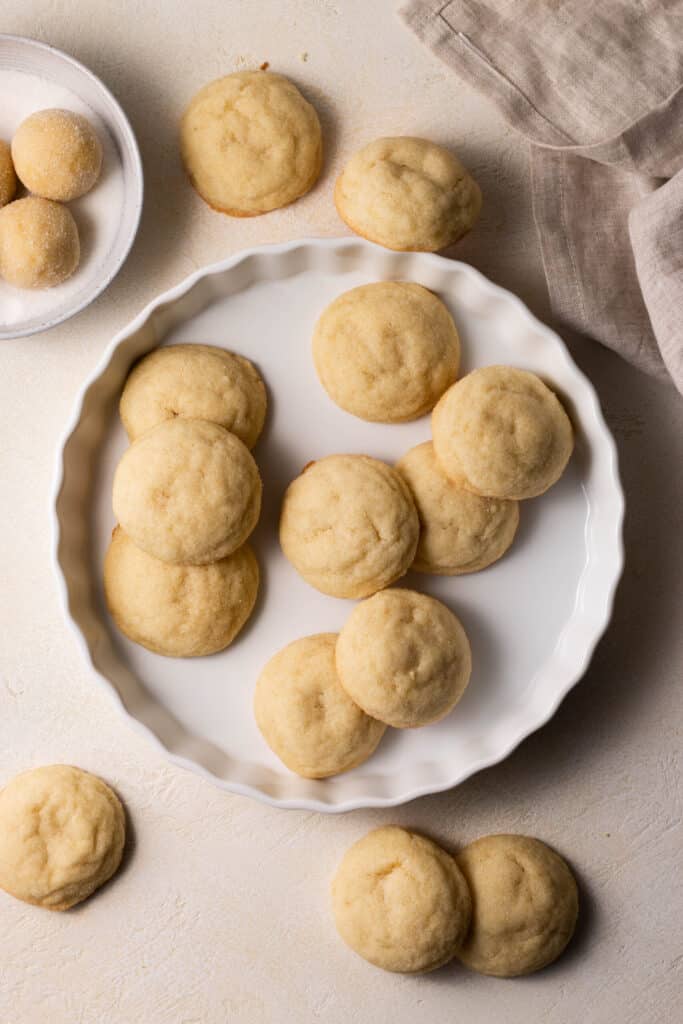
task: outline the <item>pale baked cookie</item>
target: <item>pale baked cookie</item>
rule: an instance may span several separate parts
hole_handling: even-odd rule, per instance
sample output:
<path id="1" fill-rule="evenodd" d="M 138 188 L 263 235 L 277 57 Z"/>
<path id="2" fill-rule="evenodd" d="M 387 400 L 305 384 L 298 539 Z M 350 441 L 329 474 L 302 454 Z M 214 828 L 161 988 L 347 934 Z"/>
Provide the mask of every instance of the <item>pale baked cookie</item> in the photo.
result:
<path id="1" fill-rule="evenodd" d="M 8 203 L 13 199 L 16 192 L 17 181 L 15 172 L 11 157 L 10 148 L 8 144 L 0 139 L 0 208 Z"/>
<path id="2" fill-rule="evenodd" d="M 11 151 L 17 176 L 30 191 L 47 199 L 62 201 L 71 201 L 83 195 L 91 189 L 99 178 L 102 164 L 102 148 L 99 138 L 87 118 L 70 110 L 58 109 L 46 109 L 34 113 L 23 121 L 12 140 Z"/>
<path id="3" fill-rule="evenodd" d="M 339 215 L 354 232 L 387 248 L 403 251 L 437 251 L 455 242 L 469 231 L 477 219 L 481 208 L 481 190 L 454 153 L 426 140 L 405 136 L 379 139 L 367 145 L 351 157 L 336 182 L 334 197 Z"/>
<path id="4" fill-rule="evenodd" d="M 410 488 L 420 520 L 420 536 L 413 566 L 416 571 L 445 575 L 457 575 L 482 570 L 500 558 L 512 544 L 519 521 L 519 507 L 516 501 L 484 497 L 470 492 L 445 474 L 436 459 L 432 442 L 425 442 L 408 451 L 395 466 Z"/>
<path id="5" fill-rule="evenodd" d="M 55 286 L 69 278 L 77 268 L 80 257 L 80 246 L 78 230 L 73 217 L 67 208 L 56 202 L 34 196 L 29 196 L 8 204 L 0 210 L 0 274 L 9 284 L 25 289 L 41 289 Z"/>
<path id="6" fill-rule="evenodd" d="M 535 374 L 507 366 L 488 366 L 472 372 L 453 385 L 438 402 L 432 417 L 432 430 L 435 454 L 443 470 L 467 489 L 486 496 L 520 500 L 540 495 L 559 479 L 571 455 L 574 443 L 571 422 L 557 397 Z"/>
<path id="7" fill-rule="evenodd" d="M 285 556 L 308 583 L 324 593 L 337 597 L 356 598 L 366 597 L 395 581 L 406 572 L 413 560 L 419 535 L 418 517 L 408 487 L 396 471 L 381 461 L 362 455 L 331 455 L 312 463 L 288 487 L 283 502 L 280 521 L 280 542 Z"/>
<path id="8" fill-rule="evenodd" d="M 222 559 L 240 547 L 255 527 L 259 517 L 262 486 L 257 467 L 247 447 L 235 436 L 216 424 L 200 420 L 175 418 L 159 424 L 134 442 L 121 459 L 115 473 L 113 485 L 113 510 L 116 518 L 134 543 L 148 554 L 169 563 L 199 565 Z"/>
<path id="9" fill-rule="evenodd" d="M 125 842 L 125 815 L 118 797 L 100 778 L 80 769 L 64 765 L 51 765 L 24 772 L 10 781 L 0 793 L 0 887 L 20 900 L 52 910 L 63 911 L 84 900 L 112 876 L 119 866 Z"/>
<path id="10" fill-rule="evenodd" d="M 119 629 L 131 640 L 158 654 L 183 658 L 210 655 L 230 645 L 251 615 L 258 594 L 259 570 L 255 556 L 249 545 L 244 545 L 227 557 L 207 565 L 173 565 L 154 558 L 136 547 L 121 528 L 116 527 L 104 561 L 104 586 L 108 608 Z"/>
<path id="11" fill-rule="evenodd" d="M 481 973 L 502 977 L 510 977 L 531 973 L 551 963 L 561 954 L 573 934 L 578 914 L 578 892 L 574 877 L 563 859 L 539 840 L 519 835 L 493 835 L 478 839 L 463 850 L 456 859 L 471 891 L 473 912 L 471 928 L 457 955 L 466 966 Z"/>
<path id="12" fill-rule="evenodd" d="M 457 377 L 460 357 L 459 337 L 450 313 L 438 297 L 418 284 L 402 282 L 380 282 L 355 288 L 342 294 L 329 305 L 318 321 L 313 335 L 313 356 L 319 378 L 332 400 L 343 409 L 365 420 L 390 423 L 416 419 L 432 409 L 438 399 Z"/>
<path id="13" fill-rule="evenodd" d="M 267 743 L 289 769 L 301 776 L 309 778 L 324 778 L 352 769 L 366 760 L 375 750 L 385 730 L 384 725 L 368 716 L 352 701 L 340 684 L 335 667 L 335 646 L 338 634 L 326 633 L 302 638 L 290 644 L 270 659 L 257 681 L 254 699 L 254 711 L 258 726 Z"/>
<path id="14" fill-rule="evenodd" d="M 336 665 L 340 680 L 347 693 L 366 713 L 396 728 L 418 727 L 439 720 L 449 713 L 463 695 L 471 674 L 471 652 L 468 639 L 460 620 L 443 604 L 430 596 L 399 588 L 381 591 L 355 607 L 341 631 L 336 648 Z"/>
<path id="15" fill-rule="evenodd" d="M 322 134 L 316 111 L 289 80 L 275 73 L 263 71 L 245 71 L 231 74 L 208 84 L 190 102 L 181 122 L 181 153 L 190 180 L 202 198 L 213 208 L 234 216 L 255 216 L 286 205 L 308 192 L 318 178 L 322 165 Z"/>
<path id="16" fill-rule="evenodd" d="M 470 922 L 471 902 L 467 885 L 453 858 L 432 841 L 396 826 L 385 826 L 372 831 L 353 845 L 344 856 L 332 883 L 333 911 L 337 928 L 344 942 L 366 960 L 384 970 L 411 973 L 430 971 L 446 963 L 454 956 L 466 933 Z"/>
<path id="17" fill-rule="evenodd" d="M 128 376 L 120 401 L 119 411 L 128 436 L 132 441 L 162 421 L 176 417 L 203 419 L 217 423 L 235 435 L 249 448 L 253 447 L 261 432 L 265 418 L 267 401 L 264 383 L 252 363 L 244 357 L 217 347 L 199 344 L 180 344 L 154 350 L 137 364 Z"/>

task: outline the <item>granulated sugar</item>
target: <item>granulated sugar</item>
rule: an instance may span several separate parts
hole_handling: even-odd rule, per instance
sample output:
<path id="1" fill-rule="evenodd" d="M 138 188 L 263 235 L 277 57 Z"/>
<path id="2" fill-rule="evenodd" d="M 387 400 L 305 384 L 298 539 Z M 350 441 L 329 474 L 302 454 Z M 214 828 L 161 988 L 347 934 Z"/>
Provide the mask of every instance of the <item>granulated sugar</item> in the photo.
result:
<path id="1" fill-rule="evenodd" d="M 117 233 L 124 201 L 123 173 L 117 149 L 103 121 L 74 93 L 37 76 L 21 72 L 0 69 L 0 137 L 9 143 L 21 122 L 34 111 L 50 108 L 68 109 L 87 117 L 97 133 L 103 148 L 102 176 L 88 194 L 68 204 L 78 226 L 81 244 L 81 262 L 72 277 L 62 284 L 47 290 L 25 290 L 14 288 L 0 279 L 0 328 L 19 327 L 30 321 L 52 318 L 76 303 L 78 294 L 91 285 L 99 273 L 104 273 L 103 267 Z M 26 194 L 21 188 L 16 198 Z"/>

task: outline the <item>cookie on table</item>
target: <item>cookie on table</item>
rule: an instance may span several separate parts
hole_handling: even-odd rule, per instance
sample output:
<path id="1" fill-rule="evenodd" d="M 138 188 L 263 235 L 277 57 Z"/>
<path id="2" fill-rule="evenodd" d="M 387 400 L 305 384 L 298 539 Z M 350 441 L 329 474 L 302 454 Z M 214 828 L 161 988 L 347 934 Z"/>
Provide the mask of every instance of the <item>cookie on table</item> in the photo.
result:
<path id="1" fill-rule="evenodd" d="M 337 929 L 346 944 L 364 959 L 385 970 L 408 973 L 426 972 L 438 968 L 453 958 L 467 932 L 471 914 L 471 901 L 467 884 L 454 859 L 434 842 L 396 826 L 386 826 L 373 830 L 353 845 L 344 856 L 332 882 L 332 904 Z"/>
<path id="2" fill-rule="evenodd" d="M 363 455 L 330 455 L 310 464 L 288 487 L 283 502 L 280 521 L 280 543 L 285 556 L 306 581 L 322 592 L 336 597 L 361 598 L 380 590 L 404 575 L 413 560 L 419 536 L 419 522 L 413 501 L 406 483 L 394 469 L 379 460 Z"/>
<path id="3" fill-rule="evenodd" d="M 77 268 L 80 258 L 80 242 L 77 226 L 69 209 L 59 203 L 35 196 L 28 196 L 5 205 L 0 211 L 0 276 L 13 286 L 28 289 L 41 289 L 53 287 L 68 279 Z"/>
<path id="4" fill-rule="evenodd" d="M 320 381 L 332 400 L 344 410 L 368 421 L 392 423 L 416 419 L 432 409 L 441 395 L 457 379 L 460 357 L 460 341 L 454 322 L 448 310 L 438 297 L 418 284 L 403 282 L 380 282 L 354 288 L 342 294 L 329 305 L 318 320 L 313 337 L 313 357 Z"/>
<path id="5" fill-rule="evenodd" d="M 469 231 L 479 216 L 482 201 L 479 186 L 452 152 L 424 139 L 403 136 L 377 139 L 353 155 L 337 179 L 333 197 L 340 217 L 355 233 L 390 249 L 402 251 L 437 251 L 457 241 Z"/>
<path id="6" fill-rule="evenodd" d="M 192 184 L 203 199 L 216 210 L 238 217 L 255 216 L 289 204 L 309 191 L 319 176 L 322 165 L 322 135 L 317 113 L 292 82 L 280 75 L 267 71 L 245 71 L 231 74 L 208 84 L 195 95 L 184 114 L 181 125 L 181 155 Z"/>
<path id="7" fill-rule="evenodd" d="M 94 186 L 100 176 L 103 155 L 100 140 L 87 118 L 70 110 L 60 109 L 48 109 L 35 112 L 22 122 L 12 140 L 11 151 L 17 176 L 31 193 L 48 199 L 67 202 L 82 196 Z"/>
<path id="8" fill-rule="evenodd" d="M 233 433 L 250 449 L 254 446 L 261 432 L 265 418 L 267 401 L 264 383 L 253 364 L 246 358 L 218 347 L 200 344 L 179 344 L 154 350 L 134 366 L 127 379 L 121 397 L 119 409 L 124 427 L 131 442 L 159 423 L 175 417 L 203 419 L 216 423 Z"/>
<path id="9" fill-rule="evenodd" d="M 562 858 L 539 840 L 519 835 L 494 835 L 477 839 L 455 858 L 471 890 L 473 908 L 471 928 L 456 955 L 466 966 L 481 973 L 502 977 L 511 977 L 531 973 L 551 963 L 562 953 L 573 934 L 578 914 L 578 892 L 574 877 Z"/>
<path id="10" fill-rule="evenodd" d="M 10 781 L 0 793 L 0 888 L 22 901 L 56 911 L 63 911 L 84 900 L 112 876 L 120 865 L 125 840 L 125 815 L 119 799 L 109 786 L 96 776 L 77 768 L 64 765 L 51 765 L 24 772 Z"/>
<path id="11" fill-rule="evenodd" d="M 257 681 L 254 700 L 254 712 L 259 729 L 270 747 L 290 770 L 305 778 L 324 778 L 352 769 L 366 760 L 375 750 L 385 730 L 384 725 L 368 716 L 351 700 L 339 682 L 335 666 L 335 646 L 338 634 L 326 633 L 302 638 L 290 644 L 270 659 Z"/>
<path id="12" fill-rule="evenodd" d="M 571 422 L 557 396 L 533 373 L 508 366 L 493 365 L 474 370 L 451 387 L 439 401 L 432 415 L 432 433 L 436 457 L 444 472 L 468 490 L 484 496 L 521 500 L 541 495 L 560 478 L 572 453 L 574 441 Z"/>
<path id="13" fill-rule="evenodd" d="M 396 468 L 410 488 L 420 520 L 420 536 L 412 568 L 420 572 L 444 575 L 458 575 L 482 570 L 501 558 L 513 542 L 519 522 L 519 507 L 516 501 L 479 496 L 446 475 L 437 461 L 432 442 L 425 442 L 408 451 L 396 464 Z"/>
<path id="14" fill-rule="evenodd" d="M 0 138 L 0 207 L 4 206 L 12 200 L 16 192 L 17 184 L 17 180 L 13 164 L 9 145 Z"/>
<path id="15" fill-rule="evenodd" d="M 231 644 L 251 615 L 257 597 L 259 582 L 259 567 L 253 552 L 247 543 L 227 557 L 207 565 L 173 565 L 152 557 L 134 545 L 121 528 L 116 527 L 104 561 L 104 587 L 108 608 L 119 629 L 131 640 L 158 654 L 180 658 L 206 656 L 222 650 Z"/>
<path id="16" fill-rule="evenodd" d="M 256 525 L 260 510 L 262 485 L 256 463 L 245 445 L 235 436 L 216 424 L 201 420 L 176 418 L 161 423 L 144 434 L 129 447 L 120 460 L 113 480 L 113 509 L 115 517 L 133 542 L 149 555 L 169 563 L 201 565 L 224 558 L 243 544 Z"/>

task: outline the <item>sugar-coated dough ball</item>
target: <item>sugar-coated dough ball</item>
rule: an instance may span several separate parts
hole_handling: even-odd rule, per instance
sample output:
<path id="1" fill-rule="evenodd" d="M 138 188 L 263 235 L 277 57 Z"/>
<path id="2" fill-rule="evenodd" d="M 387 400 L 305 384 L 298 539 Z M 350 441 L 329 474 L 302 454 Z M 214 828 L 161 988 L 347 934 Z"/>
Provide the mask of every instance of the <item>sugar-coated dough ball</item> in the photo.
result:
<path id="1" fill-rule="evenodd" d="M 352 769 L 366 760 L 375 750 L 385 730 L 384 725 L 368 716 L 352 701 L 340 684 L 335 667 L 335 648 L 337 634 L 327 633 L 305 637 L 290 644 L 270 659 L 258 679 L 254 699 L 254 710 L 257 724 L 267 743 L 288 768 L 301 776 L 309 778 L 324 778 Z"/>
<path id="2" fill-rule="evenodd" d="M 396 468 L 410 488 L 420 520 L 420 536 L 413 566 L 416 571 L 445 575 L 457 575 L 482 570 L 500 558 L 512 544 L 519 521 L 519 507 L 516 501 L 486 497 L 472 493 L 444 473 L 436 458 L 432 442 L 425 442 L 408 451 L 397 464 Z"/>
<path id="3" fill-rule="evenodd" d="M 11 157 L 10 147 L 7 143 L 0 139 L 0 207 L 4 206 L 13 199 L 16 191 L 17 181 L 15 172 Z"/>
<path id="4" fill-rule="evenodd" d="M 36 112 L 23 121 L 12 140 L 11 151 L 17 175 L 28 190 L 44 198 L 66 202 L 76 199 L 90 190 L 98 180 L 102 164 L 102 148 L 99 138 L 87 118 L 70 110 L 48 109 Z"/>
<path id="5" fill-rule="evenodd" d="M 173 565 L 154 558 L 136 547 L 121 528 L 116 527 L 104 562 L 104 586 L 108 608 L 119 629 L 131 640 L 158 654 L 183 658 L 209 655 L 228 647 L 251 616 L 258 592 L 260 569 L 250 545 L 244 545 L 227 557 L 208 565 Z"/>
<path id="6" fill-rule="evenodd" d="M 332 882 L 333 911 L 338 932 L 349 947 L 369 962 L 385 970 L 408 973 L 426 972 L 441 966 L 453 958 L 467 931 L 471 913 L 471 902 L 467 885 L 453 858 L 432 841 L 396 826 L 386 826 L 373 830 L 357 842 L 346 853 Z"/>
<path id="7" fill-rule="evenodd" d="M 460 357 L 459 337 L 450 313 L 438 297 L 418 284 L 402 282 L 380 282 L 355 288 L 342 294 L 329 305 L 317 322 L 313 339 L 313 355 L 318 376 L 332 400 L 345 410 L 365 420 L 390 423 L 416 419 L 432 409 L 438 399 L 457 377 Z"/>
<path id="8" fill-rule="evenodd" d="M 125 840 L 125 815 L 118 797 L 100 778 L 80 769 L 64 765 L 52 765 L 27 771 L 13 778 L 0 793 L 0 887 L 17 898 L 48 909 L 62 911 L 87 898 L 114 874 L 120 864 Z"/>
<path id="9" fill-rule="evenodd" d="M 478 185 L 453 153 L 427 140 L 410 137 L 393 137 L 374 140 L 352 156 L 337 179 L 334 196 L 339 215 L 354 232 L 387 248 L 403 251 L 437 251 L 455 242 L 469 231 L 477 219 L 481 208 L 481 193 Z"/>
<path id="10" fill-rule="evenodd" d="M 199 194 L 213 208 L 234 216 L 255 216 L 286 205 L 306 193 L 318 178 L 322 164 L 322 134 L 316 111 L 289 79 L 268 71 L 245 71 L 231 74 L 208 84 L 193 98 L 184 115 L 181 126 L 181 153 L 188 175 Z"/>
<path id="11" fill-rule="evenodd" d="M 463 850 L 456 859 L 471 891 L 473 908 L 471 928 L 457 955 L 466 966 L 481 973 L 502 977 L 510 977 L 531 973 L 553 962 L 562 952 L 573 934 L 578 914 L 578 892 L 574 877 L 563 859 L 539 840 L 519 835 L 493 835 L 478 839 Z"/>
<path id="12" fill-rule="evenodd" d="M 432 431 L 435 454 L 442 469 L 468 490 L 487 496 L 520 500 L 540 495 L 560 478 L 573 451 L 573 432 L 570 420 L 556 395 L 533 373 L 506 366 L 488 366 L 472 372 L 453 385 L 439 401 L 432 415 Z"/>
<path id="13" fill-rule="evenodd" d="M 253 447 L 263 427 L 267 402 L 265 386 L 253 364 L 244 357 L 217 347 L 199 344 L 180 344 L 157 349 L 142 359 L 129 374 L 120 401 L 120 416 L 131 441 L 162 421 L 177 417 L 202 419 L 217 423 L 237 436 L 249 448 Z"/>
<path id="14" fill-rule="evenodd" d="M 419 532 L 417 513 L 407 486 L 401 477 L 385 463 L 367 456 L 355 455 L 331 455 L 310 464 L 290 485 L 285 493 L 280 520 L 280 541 L 284 554 L 306 581 L 324 593 L 337 597 L 358 598 L 369 596 L 404 575 L 414 558 Z"/>
<path id="15" fill-rule="evenodd" d="M 470 678 L 472 661 L 469 641 L 461 622 L 446 606 L 434 598 L 411 590 L 385 589 L 357 605 L 342 628 L 336 648 L 336 665 L 340 680 L 349 696 L 368 714 L 396 728 L 411 728 L 426 725 L 442 718 L 453 709 L 463 694 Z"/>
<path id="16" fill-rule="evenodd" d="M 10 284 L 20 288 L 41 289 L 56 286 L 70 277 L 77 268 L 80 257 L 80 244 L 77 226 L 69 210 L 59 203 L 34 196 L 29 196 L 8 204 L 0 210 L 0 276 Z"/>
<path id="17" fill-rule="evenodd" d="M 199 565 L 223 559 L 242 545 L 256 525 L 260 511 L 262 485 L 256 464 L 246 446 L 236 437 L 216 424 L 205 421 L 178 418 L 165 421 L 143 435 L 124 453 L 115 473 L 113 485 L 113 513 L 133 542 L 148 554 L 169 563 Z"/>

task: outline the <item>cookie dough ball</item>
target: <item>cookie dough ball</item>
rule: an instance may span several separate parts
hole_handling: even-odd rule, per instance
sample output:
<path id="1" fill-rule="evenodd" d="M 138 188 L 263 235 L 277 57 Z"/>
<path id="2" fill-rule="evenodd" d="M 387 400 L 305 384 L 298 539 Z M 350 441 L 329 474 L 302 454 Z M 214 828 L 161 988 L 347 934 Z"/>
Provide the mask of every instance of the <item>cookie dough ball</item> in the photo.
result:
<path id="1" fill-rule="evenodd" d="M 285 493 L 280 520 L 280 542 L 285 556 L 308 583 L 324 593 L 337 597 L 358 598 L 369 596 L 404 575 L 414 558 L 419 532 L 417 513 L 407 486 L 401 477 L 385 463 L 364 455 L 332 455 L 310 464 L 290 485 Z"/>
<path id="2" fill-rule="evenodd" d="M 253 456 L 239 439 L 216 424 L 204 421 L 176 418 L 162 423 L 139 438 L 124 454 L 115 473 L 113 485 L 113 514 L 134 543 L 149 555 L 169 563 L 201 565 L 224 558 L 242 545 L 256 525 L 260 511 L 262 484 Z"/>
<path id="3" fill-rule="evenodd" d="M 11 157 L 10 148 L 7 143 L 0 139 L 0 207 L 4 206 L 13 199 L 16 191 L 17 181 L 15 172 Z"/>
<path id="4" fill-rule="evenodd" d="M 62 765 L 52 765 L 25 772 L 15 777 L 0 793 L 0 887 L 20 900 L 52 910 L 63 911 L 87 898 L 114 874 L 120 864 L 125 840 L 125 815 L 118 797 L 100 778 L 78 768 Z"/>
<path id="5" fill-rule="evenodd" d="M 556 396 L 535 374 L 507 366 L 488 366 L 472 372 L 452 386 L 439 401 L 432 415 L 432 430 L 435 454 L 444 472 L 472 492 L 486 496 L 509 499 L 526 499 L 542 494 L 560 478 L 573 451 L 573 431 L 569 418 Z"/>
<path id="6" fill-rule="evenodd" d="M 416 571 L 444 575 L 458 575 L 482 570 L 500 558 L 512 544 L 519 521 L 519 507 L 516 501 L 484 497 L 472 493 L 444 474 L 437 460 L 432 442 L 425 442 L 408 451 L 397 464 L 396 468 L 410 488 L 420 521 L 420 536 L 413 567 Z"/>
<path id="7" fill-rule="evenodd" d="M 376 594 L 356 606 L 340 633 L 336 649 L 336 665 L 340 680 L 347 693 L 366 713 L 395 728 L 410 728 L 426 725 L 442 718 L 451 711 L 464 693 L 471 674 L 471 650 L 465 630 L 456 616 L 444 605 L 432 597 L 405 589 L 389 589 Z"/>
<path id="8" fill-rule="evenodd" d="M 284 206 L 305 194 L 317 180 L 322 166 L 322 140 L 320 124 L 315 110 L 288 79 L 271 72 L 246 71 L 232 74 L 207 84 L 192 100 L 181 122 L 181 153 L 190 180 L 202 198 L 215 209 L 234 216 L 254 216 Z"/>
<path id="9" fill-rule="evenodd" d="M 516 835 L 492 835 L 477 840 L 464 849 L 456 860 L 469 886 L 472 897 L 472 926 L 457 955 L 466 966 L 481 973 L 502 977 L 510 977 L 531 973 L 553 962 L 562 952 L 573 934 L 578 914 L 578 890 L 573 876 L 563 859 L 537 839 Z"/>
<path id="10" fill-rule="evenodd" d="M 305 778 L 325 778 L 351 769 L 361 764 L 374 752 L 385 730 L 385 726 L 367 715 L 352 701 L 340 684 L 335 667 L 335 648 L 337 634 L 327 633 L 305 637 L 290 644 L 269 660 L 257 682 L 254 700 L 254 710 L 257 724 L 267 743 L 290 770 Z"/>
<path id="11" fill-rule="evenodd" d="M 135 546 L 122 529 L 116 527 L 104 562 L 104 586 L 108 608 L 119 629 L 131 640 L 158 654 L 183 658 L 210 655 L 230 645 L 251 615 L 258 594 L 259 568 L 253 552 L 247 544 L 225 558 L 208 565 L 173 565 L 154 558 Z"/>
<path id="12" fill-rule="evenodd" d="M 28 190 L 43 198 L 67 202 L 86 194 L 96 183 L 100 175 L 102 163 L 102 147 L 98 137 L 89 121 L 81 115 L 69 110 L 49 109 L 36 112 L 23 121 L 12 140 L 11 151 L 17 175 Z"/>
<path id="13" fill-rule="evenodd" d="M 399 282 L 382 282 L 358 287 L 342 294 L 327 307 L 316 325 L 313 340 L 314 361 L 320 381 L 332 400 L 343 409 L 365 420 L 390 423 L 416 419 L 431 410 L 441 395 L 457 378 L 460 356 L 459 337 L 450 313 L 438 297 L 418 284 Z"/>
<path id="14" fill-rule="evenodd" d="M 119 411 L 126 431 L 131 441 L 161 422 L 175 417 L 194 418 L 215 422 L 237 436 L 249 448 L 253 447 L 263 427 L 267 401 L 264 383 L 252 363 L 241 356 L 217 347 L 198 344 L 180 344 L 157 349 L 141 360 L 130 373 L 121 396 Z"/>
<path id="15" fill-rule="evenodd" d="M 471 913 L 471 902 L 467 885 L 453 858 L 433 842 L 396 826 L 385 826 L 372 831 L 352 846 L 344 856 L 332 883 L 333 911 L 338 932 L 349 947 L 369 962 L 387 971 L 411 973 L 430 971 L 448 962 L 455 954 L 467 931 Z"/>
<path id="16" fill-rule="evenodd" d="M 77 268 L 80 257 L 80 244 L 77 226 L 69 210 L 58 203 L 34 196 L 30 196 L 11 203 L 0 209 L 0 276 L 10 284 L 24 289 L 41 289 L 53 287 L 68 279 Z"/>
<path id="17" fill-rule="evenodd" d="M 453 153 L 426 140 L 410 137 L 380 138 L 365 146 L 349 160 L 336 182 L 334 197 L 339 215 L 355 233 L 390 249 L 402 251 L 437 251 L 455 242 L 469 231 L 477 219 L 481 208 L 481 193 L 478 185 Z"/>

